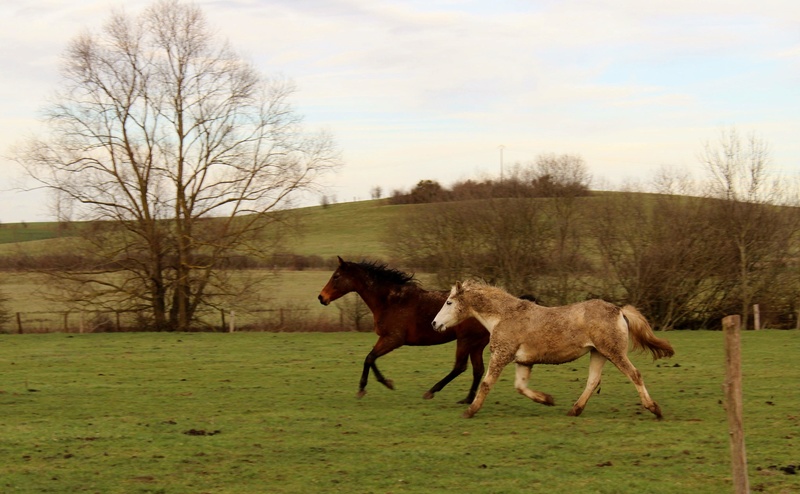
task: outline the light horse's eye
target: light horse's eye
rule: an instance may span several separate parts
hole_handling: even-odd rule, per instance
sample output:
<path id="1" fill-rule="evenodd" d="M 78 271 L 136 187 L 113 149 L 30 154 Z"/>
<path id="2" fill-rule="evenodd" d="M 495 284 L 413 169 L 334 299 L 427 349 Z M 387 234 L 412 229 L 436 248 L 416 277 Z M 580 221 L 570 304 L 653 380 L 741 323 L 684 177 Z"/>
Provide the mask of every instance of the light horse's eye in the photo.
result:
<path id="1" fill-rule="evenodd" d="M 447 306 L 452 305 L 453 302 L 451 300 L 447 300 L 446 303 Z"/>

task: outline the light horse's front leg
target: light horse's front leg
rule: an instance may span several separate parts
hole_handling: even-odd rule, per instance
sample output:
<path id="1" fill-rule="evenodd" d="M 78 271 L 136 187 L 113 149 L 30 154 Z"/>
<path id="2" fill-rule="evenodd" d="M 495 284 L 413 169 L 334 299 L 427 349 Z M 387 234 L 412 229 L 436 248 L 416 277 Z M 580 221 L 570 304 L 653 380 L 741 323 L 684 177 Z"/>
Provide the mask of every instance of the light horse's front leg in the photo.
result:
<path id="1" fill-rule="evenodd" d="M 493 349 L 486 374 L 478 389 L 477 393 L 471 404 L 462 416 L 465 418 L 472 418 L 482 407 L 487 395 L 498 379 L 504 367 L 509 363 L 514 360 L 514 353 L 506 351 L 495 351 Z"/>
<path id="2" fill-rule="evenodd" d="M 362 374 L 360 380 L 357 396 L 359 398 L 363 397 L 366 393 L 365 388 L 367 384 L 370 368 L 374 372 L 376 380 L 388 388 L 394 390 L 393 381 L 384 377 L 375 363 L 378 358 L 401 346 L 402 342 L 396 339 L 380 337 L 371 351 L 369 352 L 364 361 Z"/>

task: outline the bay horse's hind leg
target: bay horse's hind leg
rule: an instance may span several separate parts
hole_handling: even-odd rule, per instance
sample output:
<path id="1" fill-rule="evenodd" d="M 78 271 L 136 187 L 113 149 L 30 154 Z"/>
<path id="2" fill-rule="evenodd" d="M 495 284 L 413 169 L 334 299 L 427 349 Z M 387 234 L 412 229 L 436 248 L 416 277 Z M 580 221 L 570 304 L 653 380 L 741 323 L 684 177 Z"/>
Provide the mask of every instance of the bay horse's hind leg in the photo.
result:
<path id="1" fill-rule="evenodd" d="M 366 394 L 365 388 L 367 384 L 370 369 L 372 369 L 378 382 L 393 390 L 394 388 L 393 381 L 384 377 L 377 367 L 375 362 L 380 356 L 384 355 L 401 346 L 401 343 L 383 338 L 379 338 L 372 350 L 368 354 L 364 360 L 363 369 L 359 385 L 359 390 L 356 397 L 361 398 Z"/>
<path id="2" fill-rule="evenodd" d="M 592 349 L 590 355 L 589 374 L 587 380 L 586 386 L 579 398 L 568 413 L 567 416 L 579 416 L 584 409 L 586 404 L 593 393 L 600 383 L 602 370 L 607 358 L 595 349 Z"/>
<path id="3" fill-rule="evenodd" d="M 479 387 L 485 368 L 483 357 L 483 352 L 485 347 L 488 343 L 488 333 L 486 339 L 479 342 L 473 346 L 470 355 L 473 372 L 473 381 L 467 396 L 466 398 L 457 403 L 470 404 L 473 402 Z"/>
<path id="4" fill-rule="evenodd" d="M 452 371 L 422 396 L 426 399 L 432 399 L 435 393 L 442 389 L 457 376 L 464 372 L 467 368 L 468 358 L 472 365 L 472 383 L 466 397 L 458 402 L 460 404 L 471 404 L 474 399 L 476 394 L 485 370 L 483 355 L 484 349 L 488 343 L 489 337 L 488 331 L 478 336 L 461 338 L 457 340 L 456 357 L 455 363 Z"/>
<path id="5" fill-rule="evenodd" d="M 468 365 L 469 349 L 464 340 L 458 340 L 456 348 L 456 357 L 454 366 L 450 373 L 449 373 L 422 396 L 425 399 L 431 399 L 434 397 L 435 393 L 440 391 L 455 378 L 466 370 Z"/>
<path id="6" fill-rule="evenodd" d="M 639 394 L 642 405 L 659 419 L 663 417 L 659 406 L 650 396 L 644 384 L 642 375 L 630 361 L 625 353 L 623 355 L 615 357 L 609 356 L 608 358 L 616 365 L 619 370 L 631 380 L 635 386 Z"/>
<path id="7" fill-rule="evenodd" d="M 528 386 L 528 382 L 532 367 L 532 365 L 529 365 L 517 363 L 516 370 L 515 387 L 519 393 L 524 395 L 534 401 L 545 405 L 552 406 L 555 404 L 552 396 L 546 393 L 530 389 Z"/>

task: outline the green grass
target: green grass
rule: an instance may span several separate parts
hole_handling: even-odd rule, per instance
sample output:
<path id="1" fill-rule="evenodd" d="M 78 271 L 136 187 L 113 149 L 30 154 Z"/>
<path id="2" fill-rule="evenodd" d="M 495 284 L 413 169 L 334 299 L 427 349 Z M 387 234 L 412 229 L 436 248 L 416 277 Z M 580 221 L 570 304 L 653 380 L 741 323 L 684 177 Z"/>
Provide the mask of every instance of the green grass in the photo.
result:
<path id="1" fill-rule="evenodd" d="M 58 229 L 58 223 L 54 222 L 36 222 L 34 223 L 24 223 L 0 224 L 0 244 L 11 243 L 34 241 L 55 238 L 60 236 Z"/>
<path id="2" fill-rule="evenodd" d="M 315 333 L 19 335 L 0 335 L 0 488 L 1 492 L 204 493 L 410 492 L 711 493 L 731 491 L 726 413 L 721 405 L 724 355 L 721 332 L 684 332 L 666 333 L 678 352 L 672 360 L 652 362 L 639 354 L 633 358 L 666 418 L 659 422 L 640 407 L 634 387 L 612 366 L 606 367 L 600 395 L 593 396 L 581 418 L 564 415 L 583 388 L 589 362 L 585 359 L 561 366 L 537 366 L 532 377 L 533 386 L 555 395 L 556 407 L 544 407 L 519 396 L 513 389 L 513 369 L 507 369 L 480 412 L 471 421 L 459 418 L 469 378 L 464 374 L 429 402 L 421 394 L 450 369 L 454 345 L 400 349 L 378 360 L 381 370 L 396 383 L 394 392 L 371 381 L 364 399 L 355 398 L 360 367 L 376 336 L 362 333 Z M 778 469 L 800 463 L 800 395 L 795 391 L 800 378 L 800 331 L 743 333 L 745 423 L 751 487 L 754 492 L 797 492 L 800 478 Z"/>

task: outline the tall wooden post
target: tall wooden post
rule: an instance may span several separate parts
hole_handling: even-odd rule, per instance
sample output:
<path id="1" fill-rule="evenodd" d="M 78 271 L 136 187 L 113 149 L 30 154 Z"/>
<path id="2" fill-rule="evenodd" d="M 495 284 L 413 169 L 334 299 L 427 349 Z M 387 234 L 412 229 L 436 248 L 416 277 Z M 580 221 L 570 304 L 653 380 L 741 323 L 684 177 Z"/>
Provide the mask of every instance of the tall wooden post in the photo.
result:
<path id="1" fill-rule="evenodd" d="M 745 447 L 743 421 L 741 354 L 740 334 L 741 320 L 740 315 L 726 316 L 722 321 L 725 338 L 726 371 L 725 390 L 726 409 L 728 417 L 732 464 L 734 490 L 735 494 L 746 494 L 750 493 L 747 469 L 747 463 Z"/>
<path id="2" fill-rule="evenodd" d="M 759 330 L 761 329 L 760 318 L 760 311 L 759 304 L 754 304 L 753 308 L 754 322 L 754 330 Z"/>

